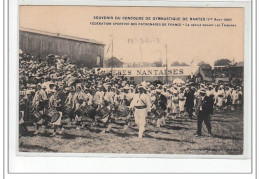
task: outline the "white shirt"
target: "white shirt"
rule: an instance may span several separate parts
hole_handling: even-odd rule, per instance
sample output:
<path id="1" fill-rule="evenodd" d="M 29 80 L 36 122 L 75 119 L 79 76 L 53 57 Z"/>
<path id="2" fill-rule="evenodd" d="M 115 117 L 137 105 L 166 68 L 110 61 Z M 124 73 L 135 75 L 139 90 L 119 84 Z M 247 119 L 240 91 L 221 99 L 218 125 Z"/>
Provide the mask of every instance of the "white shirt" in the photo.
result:
<path id="1" fill-rule="evenodd" d="M 133 107 L 131 108 L 138 106 L 145 106 L 145 105 L 147 106 L 147 110 L 150 111 L 151 111 L 151 102 L 148 95 L 144 93 L 141 94 L 137 93 L 139 94 L 135 94 L 132 101 L 130 105 L 130 107 Z"/>
<path id="2" fill-rule="evenodd" d="M 204 100 L 205 96 L 203 96 L 202 98 L 202 102 Z M 200 109 L 202 112 L 202 105 L 200 105 Z"/>
<path id="3" fill-rule="evenodd" d="M 104 94 L 104 100 L 108 101 L 108 102 L 112 103 L 115 101 L 113 99 L 115 94 L 113 93 L 115 92 L 110 91 L 105 93 Z"/>
<path id="4" fill-rule="evenodd" d="M 95 95 L 94 94 L 94 98 L 95 104 L 101 104 L 103 101 L 104 96 L 104 92 L 102 91 L 97 91 Z"/>

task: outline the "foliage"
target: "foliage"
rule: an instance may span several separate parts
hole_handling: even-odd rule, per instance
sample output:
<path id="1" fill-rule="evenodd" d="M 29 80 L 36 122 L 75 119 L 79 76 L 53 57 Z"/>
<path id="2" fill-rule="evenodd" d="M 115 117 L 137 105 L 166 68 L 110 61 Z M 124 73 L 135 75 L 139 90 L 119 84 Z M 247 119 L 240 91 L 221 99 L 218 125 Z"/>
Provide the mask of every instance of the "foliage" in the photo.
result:
<path id="1" fill-rule="evenodd" d="M 212 68 L 210 64 L 206 63 L 203 61 L 202 61 L 198 63 L 198 66 L 202 67 L 200 68 L 203 69 L 210 69 L 211 71 Z"/>
<path id="2" fill-rule="evenodd" d="M 174 61 L 171 65 L 172 66 L 189 66 L 187 64 L 183 62 L 184 63 L 179 63 L 178 61 Z"/>
<path id="3" fill-rule="evenodd" d="M 220 60 L 216 60 L 214 64 L 214 66 L 229 66 L 231 63 L 232 62 L 228 59 L 218 59 Z"/>

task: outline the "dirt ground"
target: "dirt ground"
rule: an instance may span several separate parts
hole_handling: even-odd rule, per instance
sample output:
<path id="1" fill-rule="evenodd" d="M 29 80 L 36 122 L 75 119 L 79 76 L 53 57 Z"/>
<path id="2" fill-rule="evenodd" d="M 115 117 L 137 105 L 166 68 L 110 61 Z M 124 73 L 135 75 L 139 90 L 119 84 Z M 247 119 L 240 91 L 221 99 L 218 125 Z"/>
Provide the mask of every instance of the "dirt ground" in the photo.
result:
<path id="1" fill-rule="evenodd" d="M 146 130 L 142 139 L 138 139 L 138 131 L 137 127 L 133 126 L 134 122 L 133 121 L 131 126 L 124 131 L 124 126 L 125 122 L 119 120 L 111 123 L 111 131 L 103 133 L 104 128 L 100 127 L 91 127 L 88 125 L 82 129 L 78 129 L 74 126 L 64 126 L 65 131 L 62 135 L 58 135 L 54 137 L 49 137 L 53 130 L 54 129 L 40 129 L 39 135 L 35 136 L 32 135 L 35 130 L 35 126 L 29 126 L 29 135 L 20 137 L 19 142 L 19 152 L 55 152 L 64 153 L 68 152 L 77 153 L 107 153 L 140 154 L 189 154 L 234 155 L 243 154 L 243 109 L 237 109 L 234 111 L 226 110 L 216 111 L 211 120 L 213 137 L 210 137 L 207 133 L 207 129 L 203 123 L 203 137 L 196 137 L 197 121 L 188 119 L 187 114 L 184 118 L 170 119 L 166 120 L 166 125 L 160 128 L 156 128 L 153 124 L 149 123 L 146 126 Z"/>

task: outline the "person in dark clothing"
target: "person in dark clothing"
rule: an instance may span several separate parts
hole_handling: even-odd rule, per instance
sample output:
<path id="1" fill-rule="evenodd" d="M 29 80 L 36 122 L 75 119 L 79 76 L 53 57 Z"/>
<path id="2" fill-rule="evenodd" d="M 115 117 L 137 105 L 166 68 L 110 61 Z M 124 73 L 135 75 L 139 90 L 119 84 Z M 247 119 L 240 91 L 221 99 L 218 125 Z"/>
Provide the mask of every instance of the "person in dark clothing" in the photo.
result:
<path id="1" fill-rule="evenodd" d="M 193 110 L 194 106 L 194 93 L 196 92 L 189 87 L 187 91 L 185 93 L 186 100 L 185 105 L 186 110 L 189 115 L 189 118 L 192 119 Z"/>
<path id="2" fill-rule="evenodd" d="M 209 135 L 213 136 L 212 135 L 211 128 L 210 118 L 213 113 L 213 103 L 212 99 L 208 96 L 206 96 L 206 91 L 203 89 L 201 89 L 200 92 L 200 94 L 197 100 L 196 112 L 197 120 L 197 135 L 200 136 L 202 135 L 201 131 L 202 127 L 203 120 L 208 130 Z"/>
<path id="3" fill-rule="evenodd" d="M 167 99 L 162 93 L 161 95 L 161 90 L 157 89 L 156 92 L 156 99 L 154 103 L 155 105 L 155 114 L 158 119 L 157 122 L 157 127 L 160 127 L 161 123 L 166 124 L 165 121 L 165 117 L 167 113 L 166 114 L 167 106 Z"/>

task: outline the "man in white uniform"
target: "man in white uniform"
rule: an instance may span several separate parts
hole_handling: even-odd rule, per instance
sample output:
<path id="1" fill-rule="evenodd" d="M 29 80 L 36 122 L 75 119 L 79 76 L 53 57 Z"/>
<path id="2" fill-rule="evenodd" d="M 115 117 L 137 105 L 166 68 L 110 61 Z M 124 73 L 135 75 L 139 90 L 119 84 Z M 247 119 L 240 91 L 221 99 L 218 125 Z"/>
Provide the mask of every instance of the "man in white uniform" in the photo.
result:
<path id="1" fill-rule="evenodd" d="M 142 138 L 144 130 L 145 130 L 145 125 L 146 121 L 147 113 L 151 111 L 151 102 L 148 95 L 144 93 L 144 89 L 145 90 L 143 86 L 139 86 L 138 89 L 138 93 L 136 94 L 135 95 L 130 105 L 131 108 L 135 110 L 134 113 L 135 121 L 137 125 L 139 128 L 139 132 L 138 137 L 141 138 Z"/>
<path id="2" fill-rule="evenodd" d="M 103 102 L 104 96 L 104 92 L 101 85 L 100 85 L 96 88 L 98 88 L 98 90 L 95 94 L 93 99 L 95 104 L 97 105 L 101 105 Z"/>

